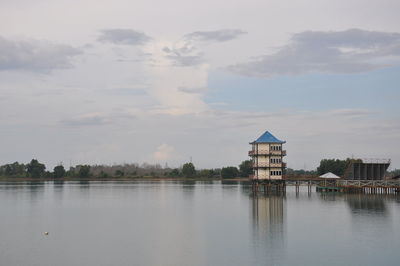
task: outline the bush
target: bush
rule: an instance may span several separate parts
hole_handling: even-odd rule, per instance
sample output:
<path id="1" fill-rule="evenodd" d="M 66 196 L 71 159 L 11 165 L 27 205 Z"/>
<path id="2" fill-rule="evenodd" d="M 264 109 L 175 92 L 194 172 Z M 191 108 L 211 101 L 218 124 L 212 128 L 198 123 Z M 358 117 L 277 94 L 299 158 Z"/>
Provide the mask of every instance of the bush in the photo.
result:
<path id="1" fill-rule="evenodd" d="M 66 172 L 63 166 L 61 165 L 57 165 L 59 166 L 54 167 L 53 174 L 54 172 L 54 178 L 61 178 L 65 176 Z"/>
<path id="2" fill-rule="evenodd" d="M 39 163 L 38 160 L 34 159 L 32 159 L 30 163 L 27 166 L 27 171 L 30 176 L 36 178 L 42 177 L 44 175 L 45 171 L 46 168 L 44 164 Z"/>
<path id="3" fill-rule="evenodd" d="M 221 169 L 221 177 L 224 178 L 233 178 L 238 177 L 239 173 L 239 169 L 238 171 L 237 167 L 229 166 L 231 167 L 225 167 Z"/>
<path id="4" fill-rule="evenodd" d="M 191 177 L 195 176 L 196 172 L 194 165 L 191 163 L 185 163 L 182 168 L 182 172 L 183 176 L 187 177 Z"/>
<path id="5" fill-rule="evenodd" d="M 78 176 L 81 178 L 86 178 L 90 176 L 90 166 L 88 165 L 78 165 L 77 168 L 79 169 L 78 172 Z"/>

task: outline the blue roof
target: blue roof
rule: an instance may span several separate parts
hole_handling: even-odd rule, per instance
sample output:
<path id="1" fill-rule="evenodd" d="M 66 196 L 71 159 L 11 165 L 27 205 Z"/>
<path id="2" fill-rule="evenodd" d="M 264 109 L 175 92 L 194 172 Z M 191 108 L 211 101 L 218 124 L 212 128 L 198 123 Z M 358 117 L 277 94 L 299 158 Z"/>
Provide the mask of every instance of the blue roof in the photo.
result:
<path id="1" fill-rule="evenodd" d="M 252 142 L 253 143 L 278 143 L 282 144 L 286 142 L 278 139 L 269 132 L 267 131 L 259 137 L 256 141 Z"/>

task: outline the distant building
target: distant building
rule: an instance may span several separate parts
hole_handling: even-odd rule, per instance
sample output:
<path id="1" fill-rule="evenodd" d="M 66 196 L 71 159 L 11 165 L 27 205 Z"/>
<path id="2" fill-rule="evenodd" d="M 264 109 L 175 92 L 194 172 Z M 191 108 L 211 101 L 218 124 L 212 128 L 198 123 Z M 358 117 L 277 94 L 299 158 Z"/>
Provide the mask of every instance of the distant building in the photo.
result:
<path id="1" fill-rule="evenodd" d="M 351 159 L 350 163 L 345 171 L 344 176 L 345 179 L 354 180 L 382 180 L 386 178 L 386 172 L 391 163 L 390 159 Z"/>
<path id="2" fill-rule="evenodd" d="M 252 149 L 249 153 L 249 155 L 252 159 L 253 165 L 253 175 L 250 177 L 253 179 L 270 179 L 277 180 L 282 179 L 283 172 L 286 167 L 286 163 L 283 162 L 283 157 L 286 156 L 286 151 L 282 149 L 282 145 L 287 142 L 278 139 L 267 131 L 256 140 L 250 143 L 252 145 Z"/>

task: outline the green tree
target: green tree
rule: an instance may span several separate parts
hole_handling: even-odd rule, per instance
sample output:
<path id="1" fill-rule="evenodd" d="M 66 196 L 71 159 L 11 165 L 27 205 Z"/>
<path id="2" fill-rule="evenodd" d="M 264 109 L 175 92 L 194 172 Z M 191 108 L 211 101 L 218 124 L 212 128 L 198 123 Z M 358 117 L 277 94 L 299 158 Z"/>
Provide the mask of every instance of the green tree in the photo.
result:
<path id="1" fill-rule="evenodd" d="M 182 172 L 183 176 L 187 177 L 191 177 L 195 176 L 196 172 L 194 165 L 191 163 L 185 163 L 182 168 Z"/>
<path id="2" fill-rule="evenodd" d="M 90 166 L 88 165 L 78 165 L 77 168 L 79 169 L 78 172 L 78 176 L 81 178 L 86 178 L 90 176 Z"/>
<path id="3" fill-rule="evenodd" d="M 240 175 L 242 177 L 247 177 L 253 174 L 252 161 L 250 160 L 245 160 L 239 165 Z"/>
<path id="4" fill-rule="evenodd" d="M 395 169 L 391 171 L 390 170 L 389 174 L 391 177 L 395 177 L 400 175 L 400 169 Z"/>
<path id="5" fill-rule="evenodd" d="M 64 166 L 60 165 L 56 166 L 55 166 L 53 170 L 54 178 L 63 178 L 66 174 L 66 172 Z"/>
<path id="6" fill-rule="evenodd" d="M 116 170 L 114 174 L 116 176 L 117 176 L 121 177 L 125 175 L 124 171 L 120 170 Z"/>
<path id="7" fill-rule="evenodd" d="M 25 176 L 26 174 L 26 166 L 17 162 L 15 162 L 11 164 L 5 164 L 7 165 L 0 166 L 0 175 L 9 176 Z"/>
<path id="8" fill-rule="evenodd" d="M 313 176 L 317 175 L 317 171 L 315 170 L 311 170 L 297 169 L 287 168 L 285 171 L 288 176 L 294 176 L 298 177 L 305 176 Z"/>
<path id="9" fill-rule="evenodd" d="M 198 173 L 199 178 L 200 177 L 213 178 L 215 173 L 214 174 L 214 170 L 212 169 L 202 169 L 204 170 L 200 170 Z"/>
<path id="10" fill-rule="evenodd" d="M 350 162 L 352 160 L 348 159 L 346 160 L 334 159 L 324 159 L 320 161 L 320 164 L 317 170 L 319 176 L 328 172 L 331 172 L 339 176 L 343 176 L 344 173 L 346 168 Z"/>
<path id="11" fill-rule="evenodd" d="M 38 178 L 44 175 L 45 171 L 46 168 L 44 164 L 39 163 L 39 161 L 35 159 L 32 159 L 30 163 L 27 166 L 27 172 L 31 177 Z"/>
<path id="12" fill-rule="evenodd" d="M 231 167 L 223 167 L 221 170 L 221 177 L 224 178 L 233 178 L 238 177 L 239 173 L 239 169 L 238 171 L 237 167 L 229 166 Z"/>
<path id="13" fill-rule="evenodd" d="M 76 170 L 75 168 L 71 166 L 69 169 L 69 170 L 66 171 L 66 176 L 71 177 L 75 177 L 76 175 Z"/>
<path id="14" fill-rule="evenodd" d="M 54 178 L 54 177 L 53 173 L 49 171 L 45 171 L 42 175 L 42 177 L 47 178 Z"/>
<path id="15" fill-rule="evenodd" d="M 175 168 L 176 169 L 172 169 L 172 171 L 171 171 L 167 174 L 171 177 L 176 177 L 180 176 L 181 173 L 180 173 L 179 169 Z"/>

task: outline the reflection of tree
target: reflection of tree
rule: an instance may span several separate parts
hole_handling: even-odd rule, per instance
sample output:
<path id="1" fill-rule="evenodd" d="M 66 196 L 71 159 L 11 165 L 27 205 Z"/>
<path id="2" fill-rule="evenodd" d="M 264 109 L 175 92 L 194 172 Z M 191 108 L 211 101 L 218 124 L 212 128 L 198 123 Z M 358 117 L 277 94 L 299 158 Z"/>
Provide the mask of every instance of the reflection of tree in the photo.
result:
<path id="1" fill-rule="evenodd" d="M 24 184 L 25 188 L 28 188 L 30 197 L 33 203 L 39 196 L 42 197 L 44 192 L 45 186 L 45 182 L 39 181 L 29 181 L 25 183 Z"/>
<path id="2" fill-rule="evenodd" d="M 393 227 L 392 220 L 390 217 L 390 210 L 387 206 L 387 202 L 395 200 L 396 196 L 394 195 L 379 195 L 357 194 L 345 194 L 344 197 L 350 209 L 352 221 L 352 232 L 361 238 L 366 239 L 370 239 L 379 235 L 391 235 L 393 232 Z"/>
<path id="3" fill-rule="evenodd" d="M 62 190 L 64 186 L 64 181 L 62 180 L 57 180 L 53 181 L 54 188 L 57 190 Z"/>
<path id="4" fill-rule="evenodd" d="M 179 181 L 175 182 L 177 185 L 181 187 L 180 191 L 185 195 L 185 199 L 188 199 L 186 200 L 193 198 L 196 188 L 197 184 L 196 181 L 192 180 L 188 180 L 186 181 L 182 181 L 184 182 Z"/>
<path id="5" fill-rule="evenodd" d="M 272 265 L 281 260 L 284 242 L 284 231 L 285 209 L 285 199 L 283 195 L 268 195 L 259 193 L 261 194 L 253 195 L 252 202 L 252 212 L 254 236 L 255 247 L 256 247 L 255 251 L 264 253 L 264 257 L 266 254 Z"/>
<path id="6" fill-rule="evenodd" d="M 90 182 L 86 180 L 81 180 L 77 183 L 79 183 L 79 188 L 84 189 L 88 189 L 90 186 Z"/>

